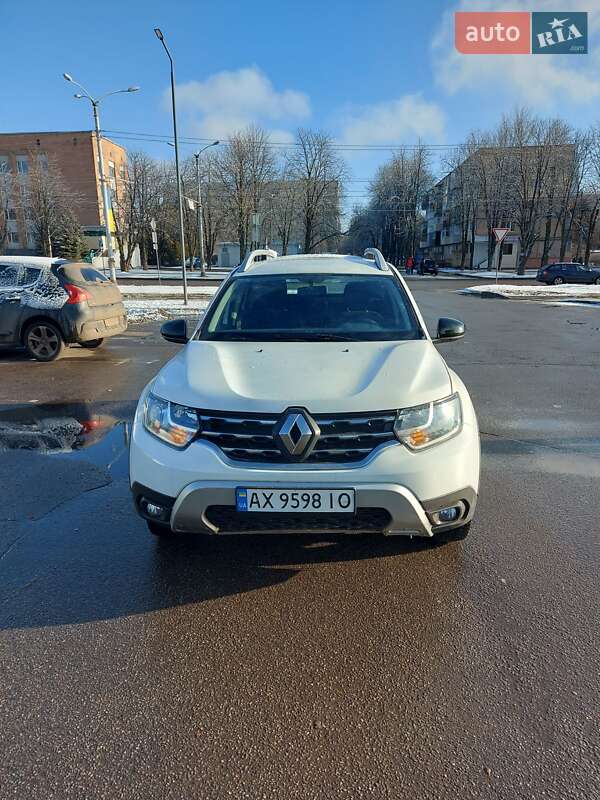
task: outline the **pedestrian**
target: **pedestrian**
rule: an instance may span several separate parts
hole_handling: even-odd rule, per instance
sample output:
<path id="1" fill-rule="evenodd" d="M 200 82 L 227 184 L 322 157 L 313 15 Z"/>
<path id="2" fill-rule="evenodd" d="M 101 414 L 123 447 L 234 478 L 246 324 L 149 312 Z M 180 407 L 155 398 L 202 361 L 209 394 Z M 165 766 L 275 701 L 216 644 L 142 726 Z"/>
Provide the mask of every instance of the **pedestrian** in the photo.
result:
<path id="1" fill-rule="evenodd" d="M 414 265 L 414 259 L 412 256 L 408 256 L 406 260 L 406 272 L 411 274 L 413 273 Z"/>

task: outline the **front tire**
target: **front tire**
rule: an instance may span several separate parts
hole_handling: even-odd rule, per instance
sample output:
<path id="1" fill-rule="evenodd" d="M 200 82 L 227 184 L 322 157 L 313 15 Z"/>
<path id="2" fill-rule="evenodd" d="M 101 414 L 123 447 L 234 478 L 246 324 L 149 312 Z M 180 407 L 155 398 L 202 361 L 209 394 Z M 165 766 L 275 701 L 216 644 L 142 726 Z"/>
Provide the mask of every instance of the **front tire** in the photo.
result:
<path id="1" fill-rule="evenodd" d="M 88 349 L 94 349 L 100 347 L 104 341 L 103 337 L 98 339 L 89 340 L 84 342 L 80 342 L 81 347 Z"/>
<path id="2" fill-rule="evenodd" d="M 600 285 L 600 277 L 598 277 L 594 280 L 594 284 L 596 285 Z"/>
<path id="3" fill-rule="evenodd" d="M 33 323 L 27 327 L 24 336 L 24 345 L 29 355 L 33 358 L 41 362 L 49 362 L 55 360 L 60 357 L 64 349 L 64 341 L 60 330 L 54 323 L 47 321 Z"/>
<path id="4" fill-rule="evenodd" d="M 558 276 L 553 280 L 553 284 L 556 285 L 561 285 L 564 283 L 564 279 L 562 277 Z"/>

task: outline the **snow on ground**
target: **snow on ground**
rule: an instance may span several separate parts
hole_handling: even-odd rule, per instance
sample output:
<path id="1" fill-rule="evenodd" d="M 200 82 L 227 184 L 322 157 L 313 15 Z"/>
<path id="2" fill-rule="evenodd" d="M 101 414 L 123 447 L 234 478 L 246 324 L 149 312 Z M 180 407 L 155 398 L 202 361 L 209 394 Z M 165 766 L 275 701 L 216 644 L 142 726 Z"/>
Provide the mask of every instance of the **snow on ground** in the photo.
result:
<path id="1" fill-rule="evenodd" d="M 528 286 L 497 284 L 484 284 L 461 289 L 459 293 L 476 295 L 487 294 L 494 294 L 502 297 L 531 299 L 544 298 L 600 298 L 600 286 L 594 285 L 575 285 L 547 286 L 543 285 L 537 286 Z"/>
<path id="2" fill-rule="evenodd" d="M 187 306 L 183 306 L 183 300 L 159 299 L 141 299 L 129 300 L 125 299 L 124 304 L 127 312 L 128 322 L 133 324 L 151 321 L 158 321 L 187 316 L 198 318 L 204 311 L 208 304 L 208 300 L 191 299 Z"/>
<path id="3" fill-rule="evenodd" d="M 117 281 L 123 278 L 131 279 L 132 278 L 145 280 L 150 279 L 155 280 L 159 278 L 159 272 L 155 269 L 148 269 L 146 270 L 138 269 L 126 271 L 116 270 Z M 212 270 L 207 272 L 206 277 L 202 277 L 199 271 L 190 272 L 188 269 L 187 274 L 188 281 L 222 280 L 229 276 L 230 271 Z M 181 270 L 173 269 L 160 269 L 160 278 L 166 280 L 182 280 L 182 274 Z"/>
<path id="4" fill-rule="evenodd" d="M 152 297 L 179 298 L 183 298 L 183 290 L 181 286 L 165 285 L 146 285 L 128 284 L 119 286 L 121 292 L 125 299 L 133 297 Z M 188 286 L 188 296 L 193 297 L 201 297 L 210 298 L 221 288 L 217 286 Z"/>
<path id="5" fill-rule="evenodd" d="M 568 299 L 564 300 L 559 300 L 551 302 L 545 302 L 544 305 L 555 307 L 573 307 L 593 309 L 600 308 L 600 299 L 592 299 L 586 300 L 581 298 L 578 300 L 572 300 Z"/>
<path id="6" fill-rule="evenodd" d="M 453 268 L 442 268 L 438 271 L 440 275 L 450 275 L 458 277 L 462 277 L 482 279 L 495 279 L 496 275 L 495 271 L 462 270 Z M 515 272 L 510 272 L 502 271 L 498 273 L 500 279 L 521 280 L 534 280 L 538 270 L 526 270 L 524 275 L 520 275 Z"/>

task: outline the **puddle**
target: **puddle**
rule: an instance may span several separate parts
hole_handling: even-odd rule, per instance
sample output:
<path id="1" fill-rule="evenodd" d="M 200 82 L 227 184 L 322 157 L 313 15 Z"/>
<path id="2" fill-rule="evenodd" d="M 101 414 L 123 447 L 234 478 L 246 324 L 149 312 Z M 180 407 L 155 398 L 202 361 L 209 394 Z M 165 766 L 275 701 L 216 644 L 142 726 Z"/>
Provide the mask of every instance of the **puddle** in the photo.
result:
<path id="1" fill-rule="evenodd" d="M 128 452 L 130 421 L 122 419 L 98 409 L 94 409 L 83 402 L 69 405 L 45 405 L 39 404 L 13 407 L 7 410 L 0 411 L 0 453 L 12 450 L 35 452 L 51 456 L 66 456 L 75 460 L 84 460 L 105 469 L 114 477 L 125 477 L 128 473 Z"/>

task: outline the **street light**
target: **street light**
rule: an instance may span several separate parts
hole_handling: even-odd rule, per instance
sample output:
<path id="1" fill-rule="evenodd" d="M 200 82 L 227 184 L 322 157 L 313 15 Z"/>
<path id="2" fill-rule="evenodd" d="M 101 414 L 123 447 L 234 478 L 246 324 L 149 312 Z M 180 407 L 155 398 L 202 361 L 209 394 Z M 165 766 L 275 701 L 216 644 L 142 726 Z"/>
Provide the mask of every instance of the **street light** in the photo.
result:
<path id="1" fill-rule="evenodd" d="M 101 143 L 101 137 L 99 117 L 99 106 L 101 101 L 112 95 L 120 93 L 130 93 L 139 91 L 140 87 L 136 86 L 131 86 L 127 88 L 109 92 L 96 99 L 91 96 L 87 90 L 68 73 L 63 73 L 63 78 L 81 89 L 82 93 L 73 94 L 75 99 L 88 99 L 92 105 L 98 153 L 100 177 L 103 201 L 103 212 L 105 231 L 107 241 L 108 261 L 111 274 L 111 279 L 116 283 L 116 272 L 114 254 L 112 243 L 112 233 L 110 228 L 109 203 L 108 189 L 104 171 L 104 161 Z"/>
<path id="2" fill-rule="evenodd" d="M 164 36 L 160 28 L 154 28 L 154 32 L 156 36 L 162 44 L 169 59 L 170 65 L 170 72 L 173 126 L 177 190 L 179 216 L 180 238 L 180 245 L 182 261 L 183 292 L 184 296 L 184 305 L 188 305 L 187 277 L 186 266 L 184 224 L 179 157 L 176 112 L 175 79 L 174 64 L 173 59 L 165 41 Z"/>
<path id="3" fill-rule="evenodd" d="M 207 145 L 194 154 L 196 165 L 197 193 L 196 209 L 197 223 L 197 235 L 199 240 L 200 250 L 200 256 L 201 276 L 206 278 L 205 259 L 204 237 L 203 224 L 203 213 L 201 191 L 200 173 L 199 160 L 202 153 L 209 148 L 219 144 L 219 140 L 215 140 L 214 142 Z M 169 145 L 173 147 L 175 146 L 173 142 L 168 142 Z"/>
<path id="4" fill-rule="evenodd" d="M 198 234 L 200 246 L 201 276 L 206 276 L 204 239 L 203 220 L 203 213 L 201 192 L 200 171 L 199 161 L 201 153 L 210 148 L 219 144 L 219 140 L 216 140 L 212 143 L 207 145 L 194 154 L 196 165 L 197 189 L 197 222 Z"/>

